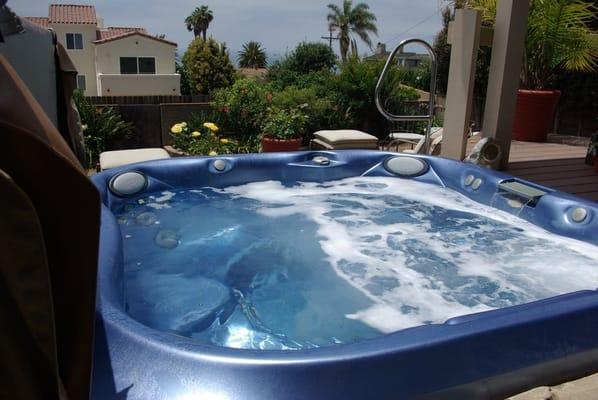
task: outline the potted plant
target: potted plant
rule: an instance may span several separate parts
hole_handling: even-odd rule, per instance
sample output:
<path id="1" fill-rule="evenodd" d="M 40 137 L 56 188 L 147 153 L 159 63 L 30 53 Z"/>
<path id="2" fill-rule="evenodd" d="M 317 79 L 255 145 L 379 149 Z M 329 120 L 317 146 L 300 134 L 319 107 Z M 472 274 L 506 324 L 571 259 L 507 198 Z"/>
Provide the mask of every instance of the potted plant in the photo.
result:
<path id="1" fill-rule="evenodd" d="M 307 119 L 306 115 L 299 109 L 292 109 L 288 110 L 275 108 L 270 108 L 262 125 L 262 133 L 261 143 L 263 152 L 271 152 L 294 151 L 299 150 L 302 143 L 302 138 L 306 127 Z"/>
<path id="2" fill-rule="evenodd" d="M 590 144 L 589 142 L 585 163 L 589 165 L 593 165 L 596 171 L 598 172 L 598 133 L 596 133 L 591 136 Z"/>
<path id="3" fill-rule="evenodd" d="M 547 134 L 552 125 L 556 108 L 561 91 L 553 89 L 556 77 L 560 71 L 583 71 L 588 72 L 594 70 L 598 60 L 598 34 L 590 29 L 588 24 L 596 18 L 598 9 L 592 2 L 585 0 L 531 0 L 521 80 L 521 88 L 518 92 L 512 138 L 516 140 L 541 142 L 546 140 Z M 466 3 L 473 8 L 480 9 L 486 22 L 493 22 L 496 9 L 496 0 L 470 0 Z"/>

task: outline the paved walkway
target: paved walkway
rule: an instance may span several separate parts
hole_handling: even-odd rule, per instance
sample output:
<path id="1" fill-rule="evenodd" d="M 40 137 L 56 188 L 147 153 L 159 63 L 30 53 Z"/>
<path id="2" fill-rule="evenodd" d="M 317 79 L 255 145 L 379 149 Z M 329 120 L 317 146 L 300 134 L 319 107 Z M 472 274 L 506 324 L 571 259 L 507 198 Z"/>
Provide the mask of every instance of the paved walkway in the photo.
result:
<path id="1" fill-rule="evenodd" d="M 550 387 L 539 387 L 509 398 L 508 400 L 594 400 L 598 399 L 598 373 L 587 377 L 559 385 Z"/>

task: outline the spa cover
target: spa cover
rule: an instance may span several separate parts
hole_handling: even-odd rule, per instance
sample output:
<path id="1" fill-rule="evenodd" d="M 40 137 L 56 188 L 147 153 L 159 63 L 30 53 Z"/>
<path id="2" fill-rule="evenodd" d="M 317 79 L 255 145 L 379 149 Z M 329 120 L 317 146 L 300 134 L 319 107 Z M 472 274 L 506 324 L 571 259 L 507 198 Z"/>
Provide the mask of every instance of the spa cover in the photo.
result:
<path id="1" fill-rule="evenodd" d="M 89 398 L 95 300 L 100 204 L 98 193 L 86 176 L 76 157 L 17 74 L 4 57 L 0 55 L 0 169 L 2 173 L 1 186 L 3 195 L 0 216 L 4 229 L 0 229 L 1 264 L 0 279 L 8 290 L 0 298 L 0 309 L 12 323 L 1 330 L 0 398 L 58 398 L 55 388 L 61 385 L 69 399 Z M 61 383 L 55 378 L 56 364 Z M 26 388 L 38 384 L 38 389 Z M 33 397 L 33 392 L 42 397 Z"/>

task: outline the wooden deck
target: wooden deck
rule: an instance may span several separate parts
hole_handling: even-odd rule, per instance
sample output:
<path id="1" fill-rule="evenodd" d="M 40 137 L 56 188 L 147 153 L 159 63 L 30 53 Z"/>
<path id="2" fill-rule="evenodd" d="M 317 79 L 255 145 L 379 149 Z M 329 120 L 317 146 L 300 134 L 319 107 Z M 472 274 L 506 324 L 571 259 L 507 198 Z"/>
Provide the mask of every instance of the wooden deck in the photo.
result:
<path id="1" fill-rule="evenodd" d="M 537 143 L 513 141 L 509 159 L 509 168 L 506 172 L 515 176 L 591 200 L 598 201 L 598 174 L 593 167 L 589 166 L 584 163 L 586 152 L 586 148 L 582 146 L 575 146 L 553 143 Z M 475 143 L 475 139 L 468 143 L 468 151 Z"/>

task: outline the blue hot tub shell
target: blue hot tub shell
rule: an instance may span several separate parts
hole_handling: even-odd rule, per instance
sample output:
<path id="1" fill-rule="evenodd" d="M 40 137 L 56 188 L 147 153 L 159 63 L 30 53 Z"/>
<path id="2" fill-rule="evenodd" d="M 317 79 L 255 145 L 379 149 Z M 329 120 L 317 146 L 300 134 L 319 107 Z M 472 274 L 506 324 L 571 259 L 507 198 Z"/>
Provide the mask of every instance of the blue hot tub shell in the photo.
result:
<path id="1" fill-rule="evenodd" d="M 593 290 L 581 291 L 517 306 L 454 318 L 443 323 L 416 327 L 357 343 L 297 351 L 263 351 L 241 350 L 212 346 L 144 326 L 126 314 L 123 293 L 123 261 L 120 229 L 110 207 L 123 200 L 108 189 L 110 178 L 124 171 L 137 171 L 148 176 L 146 193 L 176 188 L 205 186 L 222 187 L 256 181 L 325 181 L 357 176 L 394 176 L 384 168 L 385 161 L 399 154 L 374 151 L 309 152 L 173 159 L 130 165 L 98 174 L 93 179 L 103 200 L 99 264 L 99 282 L 92 397 L 98 399 L 206 399 L 393 398 L 497 399 L 537 386 L 562 382 L 598 371 L 598 293 Z M 518 216 L 552 232 L 598 245 L 598 205 L 551 189 L 531 184 L 546 193 L 535 202 L 522 208 Z M 495 201 L 499 183 L 514 179 L 509 175 L 447 159 L 410 155 L 425 161 L 430 167 L 421 176 L 407 178 L 445 186 L 488 206 Z M 582 222 L 575 222 L 571 216 L 575 208 L 583 208 L 587 214 Z M 472 177 L 482 179 L 478 189 L 465 184 Z M 325 156 L 331 161 L 327 164 L 317 164 L 311 160 L 317 156 Z M 226 167 L 221 172 L 213 165 L 216 159 L 225 160 Z"/>

